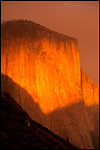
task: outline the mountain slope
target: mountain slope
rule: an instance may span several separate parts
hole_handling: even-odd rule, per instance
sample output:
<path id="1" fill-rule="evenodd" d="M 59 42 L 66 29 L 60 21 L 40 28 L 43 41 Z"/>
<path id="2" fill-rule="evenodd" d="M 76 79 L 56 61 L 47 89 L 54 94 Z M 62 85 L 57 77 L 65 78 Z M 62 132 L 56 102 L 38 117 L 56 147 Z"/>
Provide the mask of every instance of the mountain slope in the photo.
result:
<path id="1" fill-rule="evenodd" d="M 41 149 L 39 148 L 46 149 L 78 149 L 78 148 L 71 144 L 68 140 L 66 141 L 55 134 L 40 124 L 32 120 L 28 115 L 14 100 L 10 95 L 10 94 L 5 92 L 1 92 L 1 145 L 2 149 L 13 149 L 11 150 L 18 149 L 23 149 L 21 148 L 28 149 Z"/>
<path id="2" fill-rule="evenodd" d="M 1 81 L 1 87 L 2 91 L 9 92 L 16 101 L 28 114 L 32 119 L 46 127 L 53 132 L 65 139 L 69 136 L 69 140 L 75 145 L 79 146 L 78 145 L 82 148 L 89 149 L 93 149 L 92 138 L 91 140 L 90 130 L 94 130 L 97 135 L 98 133 L 98 125 L 99 127 L 98 118 L 98 88 L 95 84 L 91 84 L 91 80 L 89 78 L 80 68 L 80 60 L 78 48 L 78 41 L 75 39 L 59 33 L 50 30 L 42 26 L 31 21 L 23 20 L 13 20 L 5 22 L 1 25 L 1 74 L 2 72 Z M 94 104 L 96 104 L 95 109 Z"/>

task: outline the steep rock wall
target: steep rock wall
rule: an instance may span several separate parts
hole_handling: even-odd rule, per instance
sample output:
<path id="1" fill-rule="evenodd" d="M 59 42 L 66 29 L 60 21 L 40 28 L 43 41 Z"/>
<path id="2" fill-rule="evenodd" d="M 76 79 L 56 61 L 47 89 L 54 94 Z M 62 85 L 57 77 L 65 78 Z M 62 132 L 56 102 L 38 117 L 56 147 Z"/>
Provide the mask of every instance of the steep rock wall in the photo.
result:
<path id="1" fill-rule="evenodd" d="M 83 97 L 85 102 L 85 106 L 86 106 L 89 118 L 89 122 L 90 130 L 94 131 L 99 137 L 99 88 L 96 84 L 92 82 L 88 75 L 86 74 L 81 70 L 82 79 L 81 77 L 82 83 L 82 87 Z"/>
<path id="2" fill-rule="evenodd" d="M 89 121 L 87 112 L 83 98 L 82 94 L 81 85 L 81 80 L 80 61 L 78 49 L 78 44 L 77 40 L 52 31 L 34 23 L 26 21 L 17 21 L 13 22 L 9 22 L 2 25 L 1 44 L 1 73 L 3 74 L 1 80 L 1 89 L 10 92 L 16 101 L 27 111 L 31 118 L 41 123 L 57 134 L 66 139 L 68 135 L 69 139 L 73 144 L 78 145 L 83 148 L 93 148 L 92 143 L 89 131 Z"/>

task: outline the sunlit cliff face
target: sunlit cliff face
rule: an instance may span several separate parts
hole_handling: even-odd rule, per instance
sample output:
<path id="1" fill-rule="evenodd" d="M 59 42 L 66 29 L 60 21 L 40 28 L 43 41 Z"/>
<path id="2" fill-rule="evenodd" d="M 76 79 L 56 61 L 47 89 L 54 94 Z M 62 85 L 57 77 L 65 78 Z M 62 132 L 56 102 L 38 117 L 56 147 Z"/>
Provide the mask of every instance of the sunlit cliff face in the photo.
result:
<path id="1" fill-rule="evenodd" d="M 34 43 L 34 47 L 29 49 L 27 46 L 27 44 L 18 46 L 19 45 L 7 47 L 9 48 L 7 50 L 3 49 L 2 53 L 1 54 L 1 68 L 1 72 L 4 74 L 8 75 L 8 77 L 12 78 L 13 81 L 22 87 L 34 98 L 36 102 L 38 102 L 40 107 L 44 113 L 48 113 L 59 107 L 64 107 L 71 103 L 77 102 L 78 100 L 82 99 L 82 96 L 80 86 L 80 64 L 79 55 L 77 47 L 77 43 L 76 40 L 74 45 L 74 42 L 63 42 L 59 43 L 59 47 L 57 49 L 57 44 L 54 40 L 54 43 L 49 43 L 48 39 L 44 38 L 39 44 L 37 41 Z M 39 100 L 34 96 L 38 95 Z M 59 100 L 62 99 L 62 101 Z"/>
<path id="2" fill-rule="evenodd" d="M 67 43 L 66 44 L 67 49 L 64 49 L 64 44 L 63 42 L 58 45 L 60 45 L 58 51 L 56 43 L 52 43 L 50 46 L 49 42 L 45 39 L 44 38 L 41 44 L 42 50 L 40 50 L 35 61 L 36 62 L 35 71 L 35 87 L 38 94 L 41 100 L 40 105 L 41 108 L 43 112 L 47 113 L 54 110 L 56 107 L 60 107 L 60 106 L 64 107 L 69 104 L 69 103 L 73 103 L 76 99 L 80 99 L 80 94 L 77 95 L 76 93 L 79 93 L 80 83 L 80 72 L 78 64 L 79 64 L 79 56 L 78 54 L 77 57 L 78 60 L 75 65 L 74 63 L 73 56 L 75 59 L 74 51 L 76 50 L 77 54 L 79 53 L 78 52 L 77 47 L 72 49 L 72 46 L 71 44 Z M 67 54 L 67 51 L 70 51 L 71 48 L 72 50 L 73 51 L 69 54 Z M 73 75 L 77 72 L 76 76 L 72 77 L 72 73 Z M 77 82 L 78 87 L 76 89 L 75 86 Z M 74 97 L 75 93 L 77 96 L 77 98 Z M 73 97 L 71 97 L 71 92 L 72 94 L 73 92 Z M 73 100 L 70 102 L 70 97 Z M 59 99 L 62 99 L 62 102 L 59 101 Z M 47 104 L 49 103 L 50 104 L 51 102 L 51 106 Z M 54 102 L 53 99 L 56 99 Z M 44 106 L 48 106 L 48 107 L 44 107 Z M 44 101 L 44 105 L 43 103 Z"/>
<path id="3" fill-rule="evenodd" d="M 90 106 L 99 104 L 99 87 L 91 81 L 89 77 L 88 78 L 88 74 L 87 76 L 82 70 L 82 90 L 85 102 L 86 106 Z"/>

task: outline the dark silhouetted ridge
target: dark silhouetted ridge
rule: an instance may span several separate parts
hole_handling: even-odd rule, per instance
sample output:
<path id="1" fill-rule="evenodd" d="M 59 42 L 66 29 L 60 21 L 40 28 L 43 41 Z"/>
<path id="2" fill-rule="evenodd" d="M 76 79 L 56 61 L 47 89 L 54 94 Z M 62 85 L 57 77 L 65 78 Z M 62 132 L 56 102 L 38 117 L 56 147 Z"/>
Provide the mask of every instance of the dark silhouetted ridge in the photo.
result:
<path id="1" fill-rule="evenodd" d="M 21 108 L 10 95 L 9 93 L 5 92 L 1 92 L 1 149 L 9 150 L 12 149 L 12 150 L 17 149 L 79 149 L 69 142 L 68 137 L 66 141 L 46 128 L 47 127 L 44 127 L 40 124 L 31 119 L 27 113 Z"/>

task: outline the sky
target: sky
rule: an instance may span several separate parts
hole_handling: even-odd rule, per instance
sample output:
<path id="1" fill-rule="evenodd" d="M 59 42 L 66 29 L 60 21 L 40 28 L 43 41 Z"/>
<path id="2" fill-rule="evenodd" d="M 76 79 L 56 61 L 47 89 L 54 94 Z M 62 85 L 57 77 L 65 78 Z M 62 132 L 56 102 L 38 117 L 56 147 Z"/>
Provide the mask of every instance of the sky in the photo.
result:
<path id="1" fill-rule="evenodd" d="M 78 41 L 78 48 L 80 56 L 80 61 L 81 67 L 85 73 L 89 76 L 92 81 L 98 85 L 99 85 L 99 1 L 1 1 L 1 22 L 13 19 L 25 19 L 33 21 L 50 29 L 51 30 L 56 31 L 77 39 Z"/>

